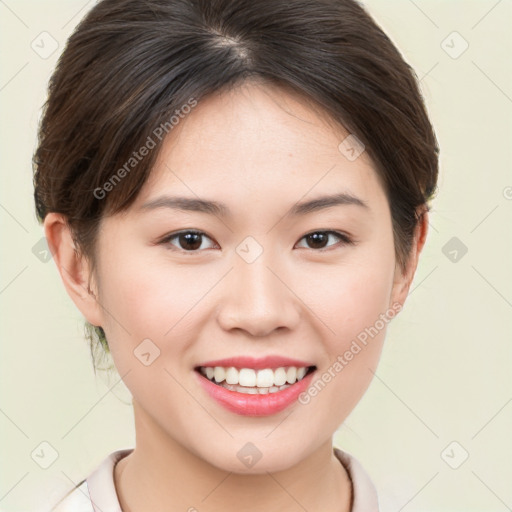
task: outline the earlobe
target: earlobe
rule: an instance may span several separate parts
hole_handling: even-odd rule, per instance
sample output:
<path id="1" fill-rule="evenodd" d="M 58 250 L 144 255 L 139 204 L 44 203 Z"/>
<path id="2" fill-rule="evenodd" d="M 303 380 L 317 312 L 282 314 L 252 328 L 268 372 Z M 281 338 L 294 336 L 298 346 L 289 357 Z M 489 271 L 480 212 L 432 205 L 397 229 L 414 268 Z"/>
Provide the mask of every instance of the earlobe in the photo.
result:
<path id="1" fill-rule="evenodd" d="M 64 215 L 52 212 L 47 214 L 44 221 L 44 230 L 47 242 L 66 290 L 75 304 L 87 320 L 93 325 L 102 325 L 102 313 L 100 303 L 96 300 L 97 292 L 87 259 L 79 253 L 75 245 L 71 232 Z M 90 282 L 93 289 L 88 288 Z"/>
<path id="2" fill-rule="evenodd" d="M 416 272 L 419 260 L 419 256 L 425 244 L 427 238 L 429 217 L 428 210 L 425 208 L 420 211 L 420 215 L 418 223 L 416 227 L 407 266 L 404 273 L 397 263 L 395 270 L 393 286 L 390 305 L 398 302 L 403 307 Z"/>

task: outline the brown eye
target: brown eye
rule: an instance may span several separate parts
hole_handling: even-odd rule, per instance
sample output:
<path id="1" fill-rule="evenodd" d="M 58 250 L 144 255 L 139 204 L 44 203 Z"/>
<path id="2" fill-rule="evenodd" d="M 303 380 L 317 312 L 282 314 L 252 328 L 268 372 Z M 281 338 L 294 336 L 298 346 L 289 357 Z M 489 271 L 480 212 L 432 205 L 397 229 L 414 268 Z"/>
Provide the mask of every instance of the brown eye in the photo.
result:
<path id="1" fill-rule="evenodd" d="M 330 236 L 333 236 L 337 238 L 342 241 L 341 245 L 353 244 L 353 242 L 348 236 L 341 233 L 336 232 L 332 231 L 317 231 L 308 234 L 303 237 L 307 244 L 307 248 L 319 250 L 324 250 L 326 248 L 337 244 L 331 244 L 327 245 Z"/>
<path id="2" fill-rule="evenodd" d="M 206 234 L 198 231 L 181 231 L 183 232 L 176 233 L 165 238 L 160 242 L 163 244 L 169 244 L 171 247 L 171 249 L 182 250 L 188 252 L 198 252 L 202 245 L 204 238 L 209 239 Z M 173 243 L 170 242 L 176 240 L 178 247 Z"/>
<path id="3" fill-rule="evenodd" d="M 187 253 L 196 253 L 201 252 L 201 248 L 205 239 L 212 240 L 205 233 L 198 231 L 183 231 L 169 235 L 159 243 L 169 246 L 170 250 L 175 250 Z M 319 251 L 328 250 L 329 247 L 337 245 L 335 243 L 328 243 L 331 236 L 341 241 L 340 245 L 354 245 L 353 240 L 345 234 L 333 231 L 315 231 L 306 235 L 301 239 L 306 241 L 306 248 L 313 249 Z M 203 248 L 212 248 L 212 246 Z"/>
<path id="4" fill-rule="evenodd" d="M 328 242 L 329 236 L 327 233 L 319 232 L 317 233 L 313 233 L 305 237 L 307 241 L 311 248 L 317 249 L 321 249 L 325 247 L 327 242 Z"/>
<path id="5" fill-rule="evenodd" d="M 178 240 L 181 247 L 190 250 L 194 250 L 199 249 L 202 243 L 202 235 L 197 233 L 184 233 L 178 235 Z"/>

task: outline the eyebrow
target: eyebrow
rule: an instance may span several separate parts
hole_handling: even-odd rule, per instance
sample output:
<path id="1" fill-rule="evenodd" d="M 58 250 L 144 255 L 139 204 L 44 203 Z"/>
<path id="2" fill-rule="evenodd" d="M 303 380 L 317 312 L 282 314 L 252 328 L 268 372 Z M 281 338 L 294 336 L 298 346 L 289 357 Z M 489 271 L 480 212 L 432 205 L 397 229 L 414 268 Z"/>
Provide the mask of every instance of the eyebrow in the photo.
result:
<path id="1" fill-rule="evenodd" d="M 143 204 L 140 209 L 143 210 L 152 210 L 162 208 L 167 208 L 184 211 L 191 211 L 204 213 L 222 217 L 232 217 L 232 213 L 226 205 L 217 201 L 186 197 L 173 197 L 164 195 L 158 197 Z M 290 208 L 288 215 L 297 216 L 303 215 L 335 206 L 344 205 L 355 205 L 370 210 L 368 204 L 363 200 L 349 193 L 339 193 L 332 195 L 325 195 L 305 202 L 297 203 Z"/>

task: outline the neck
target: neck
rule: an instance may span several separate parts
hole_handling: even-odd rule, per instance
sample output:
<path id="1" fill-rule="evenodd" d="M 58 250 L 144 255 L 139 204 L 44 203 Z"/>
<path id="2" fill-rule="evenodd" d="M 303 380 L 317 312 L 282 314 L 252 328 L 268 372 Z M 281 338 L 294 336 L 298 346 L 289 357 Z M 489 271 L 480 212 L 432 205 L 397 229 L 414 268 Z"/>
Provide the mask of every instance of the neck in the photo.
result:
<path id="1" fill-rule="evenodd" d="M 136 436 L 136 447 L 131 454 L 119 461 L 114 470 L 114 480 L 122 512 L 132 512 L 181 510 L 191 512 L 228 512 L 235 511 L 254 512 L 262 510 L 288 512 L 301 510 L 331 512 L 349 512 L 351 500 L 351 483 L 346 470 L 334 454 L 331 440 L 323 444 L 309 456 L 294 466 L 284 470 L 257 474 L 241 474 L 222 470 L 194 454 L 156 426 L 134 401 Z"/>

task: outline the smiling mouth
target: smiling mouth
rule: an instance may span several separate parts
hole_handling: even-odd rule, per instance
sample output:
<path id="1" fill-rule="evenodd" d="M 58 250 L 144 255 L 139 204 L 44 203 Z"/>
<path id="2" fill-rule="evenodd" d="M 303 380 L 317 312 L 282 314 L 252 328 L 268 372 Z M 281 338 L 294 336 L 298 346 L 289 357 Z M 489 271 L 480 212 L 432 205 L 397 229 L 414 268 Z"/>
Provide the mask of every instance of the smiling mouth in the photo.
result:
<path id="1" fill-rule="evenodd" d="M 228 390 L 246 394 L 266 394 L 279 392 L 292 386 L 316 370 L 316 365 L 305 367 L 298 367 L 290 366 L 273 369 L 269 368 L 261 369 L 226 367 L 206 367 L 200 366 L 195 368 L 194 370 L 213 383 Z"/>

